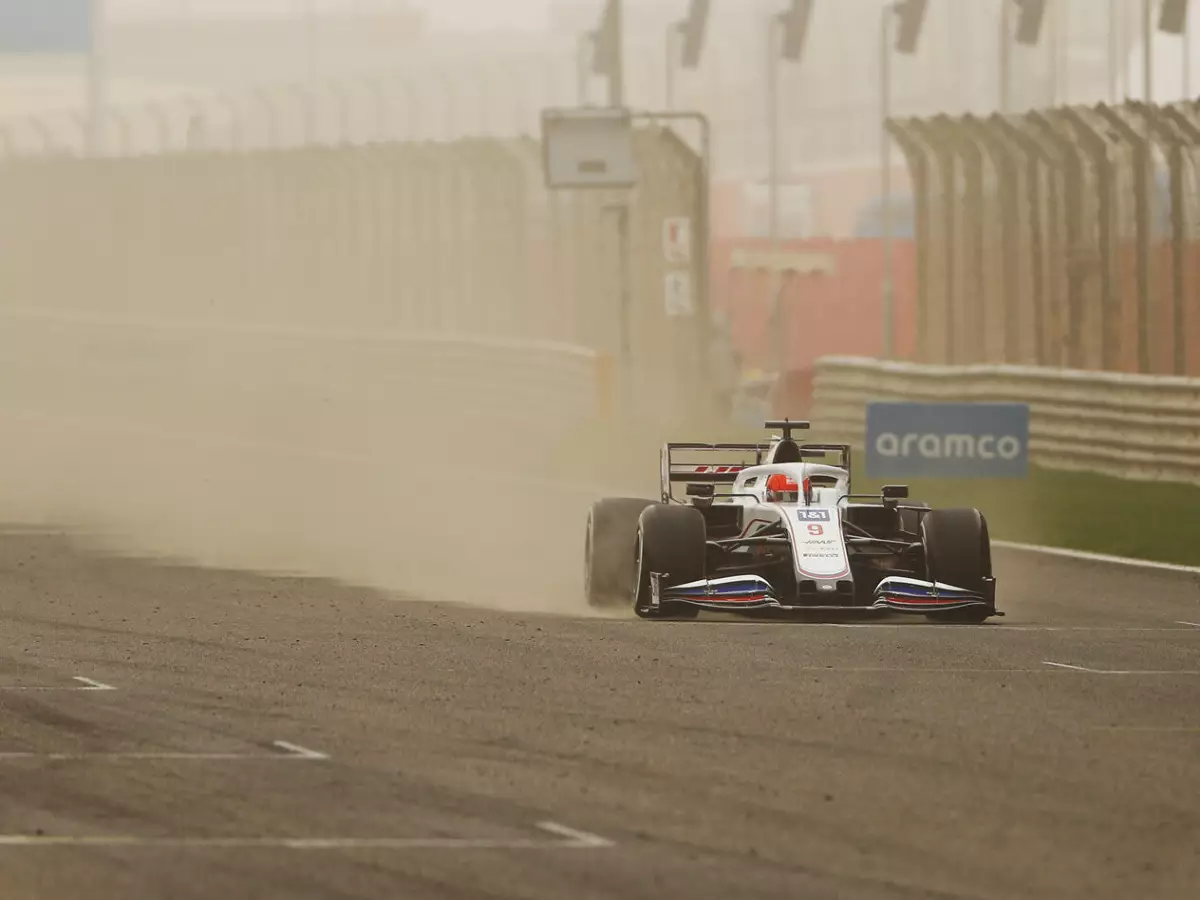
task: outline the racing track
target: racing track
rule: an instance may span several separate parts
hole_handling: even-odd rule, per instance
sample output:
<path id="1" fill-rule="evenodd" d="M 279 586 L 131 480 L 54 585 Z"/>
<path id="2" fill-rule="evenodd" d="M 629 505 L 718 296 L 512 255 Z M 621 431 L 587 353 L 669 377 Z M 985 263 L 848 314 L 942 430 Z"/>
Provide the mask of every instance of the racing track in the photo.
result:
<path id="1" fill-rule="evenodd" d="M 54 535 L 7 534 L 0 541 L 0 742 L 0 761 L 0 897 L 11 900 L 453 898 L 1019 898 L 1189 898 L 1200 883 L 1200 592 L 1196 577 L 1003 552 L 998 561 L 1007 619 L 988 627 L 823 627 L 705 622 L 693 625 L 510 614 L 407 602 L 328 583 L 169 567 L 89 556 Z M 283 838 L 351 838 L 347 843 L 280 846 Z"/>

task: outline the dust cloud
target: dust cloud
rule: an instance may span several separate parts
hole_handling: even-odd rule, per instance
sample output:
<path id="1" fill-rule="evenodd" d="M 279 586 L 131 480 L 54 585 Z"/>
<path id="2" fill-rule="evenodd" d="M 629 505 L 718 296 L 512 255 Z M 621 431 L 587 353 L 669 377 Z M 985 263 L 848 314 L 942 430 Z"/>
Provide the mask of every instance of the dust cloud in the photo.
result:
<path id="1" fill-rule="evenodd" d="M 271 173 L 208 165 L 230 152 L 258 160 L 263 149 L 443 141 L 536 135 L 542 107 L 575 103 L 577 26 L 520 38 L 424 30 L 420 4 L 373 4 L 370 14 L 342 15 L 323 3 L 317 16 L 300 17 L 246 1 L 211 7 L 130 1 L 113 4 L 107 33 L 112 162 L 99 166 L 41 157 L 88 153 L 85 140 L 54 123 L 55 148 L 19 143 L 30 164 L 6 168 L 0 305 L 0 522 L 68 529 L 93 549 L 189 563 L 329 578 L 422 598 L 523 610 L 584 613 L 581 566 L 586 508 L 601 491 L 655 497 L 659 430 L 595 421 L 587 389 L 552 393 L 556 380 L 587 376 L 555 366 L 499 364 L 486 353 L 381 341 L 279 336 L 284 325 L 385 327 L 427 334 L 451 296 L 483 338 L 599 342 L 592 318 L 561 324 L 567 304 L 608 317 L 611 217 L 576 218 L 571 257 L 580 275 L 534 299 L 511 261 L 535 256 L 536 223 L 551 220 L 539 173 L 529 170 L 528 222 L 496 213 L 496 189 L 459 190 L 478 175 L 429 180 L 382 212 L 362 199 L 380 195 L 377 185 L 337 194 L 346 170 L 322 166 L 322 153 L 295 152 Z M 656 299 L 663 280 L 658 268 L 646 268 L 644 296 Z M 150 89 L 175 99 L 158 108 L 139 106 Z M 295 84 L 309 91 L 311 122 L 299 113 Z M 432 244 L 450 230 L 467 248 Z M 498 224 L 532 237 L 518 247 Z M 631 75 L 629 90 L 649 97 L 649 86 Z M 585 2 L 581 13 L 592 28 L 599 9 Z M 643 244 L 657 248 L 661 215 Z M 344 215 L 346 197 L 359 203 L 357 219 Z M 57 91 L 66 76 L 41 75 Z M 436 159 L 474 159 L 451 149 Z M 464 89 L 451 97 L 447 73 Z M 503 156 L 506 179 L 517 156 Z M 123 317 L 159 324 L 126 326 Z"/>
<path id="2" fill-rule="evenodd" d="M 136 384 L 98 377 L 95 365 L 63 358 L 61 345 L 26 345 L 19 373 L 8 356 L 0 399 L 5 439 L 0 451 L 0 522 L 67 529 L 91 549 L 211 566 L 329 578 L 422 599 L 537 612 L 587 613 L 582 594 L 582 551 L 587 504 L 600 492 L 594 473 L 612 474 L 612 444 L 582 430 L 565 442 L 460 417 L 462 397 L 433 383 L 388 392 L 348 371 L 330 377 L 328 358 L 294 356 L 290 370 L 279 371 L 268 354 L 256 370 L 244 355 L 232 377 L 180 379 L 180 366 L 165 358 L 156 372 L 143 361 Z M 468 384 L 496 377 L 487 365 L 464 362 L 460 374 Z M 306 397 L 296 384 L 326 381 L 326 390 Z M 653 477 L 656 461 L 649 455 L 640 468 Z"/>

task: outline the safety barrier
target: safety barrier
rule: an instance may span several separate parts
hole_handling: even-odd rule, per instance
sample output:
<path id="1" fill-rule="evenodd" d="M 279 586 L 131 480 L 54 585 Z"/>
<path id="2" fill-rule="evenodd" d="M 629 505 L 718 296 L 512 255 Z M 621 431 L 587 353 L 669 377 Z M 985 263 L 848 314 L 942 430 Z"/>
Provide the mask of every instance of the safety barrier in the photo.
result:
<path id="1" fill-rule="evenodd" d="M 617 224 L 607 192 L 551 193 L 545 188 L 537 142 L 472 140 L 446 144 L 382 144 L 226 153 L 201 152 L 142 158 L 15 159 L 0 165 L 0 236 L 6 263 L 0 267 L 0 310 L 64 314 L 55 338 L 73 346 L 68 321 L 80 327 L 84 319 L 252 325 L 264 346 L 287 327 L 312 329 L 306 347 L 319 354 L 314 336 L 347 330 L 393 337 L 384 354 L 427 352 L 447 379 L 448 403 L 461 396 L 449 358 L 486 345 L 468 369 L 482 409 L 501 409 L 518 418 L 546 384 L 562 381 L 561 353 L 543 366 L 545 345 L 566 345 L 604 356 L 617 356 L 621 343 Z M 698 316 L 672 316 L 665 303 L 666 261 L 661 236 L 667 218 L 698 215 L 703 172 L 698 157 L 673 131 L 654 127 L 638 131 L 635 145 L 644 182 L 628 200 L 632 244 L 630 329 L 639 400 L 646 409 L 685 409 L 697 395 L 700 335 L 709 325 Z M 165 331 L 154 331 L 159 351 L 145 344 L 146 331 L 126 335 L 138 354 L 165 352 Z M 328 352 L 356 362 L 345 342 L 329 344 Z M 421 371 L 428 394 L 443 386 Z M 21 344 L 20 327 L 5 338 Z M 495 391 L 508 391 L 497 407 Z"/>
<path id="2" fill-rule="evenodd" d="M 164 435 L 202 435 L 226 441 L 272 440 L 327 453 L 357 453 L 366 445 L 381 457 L 412 455 L 413 446 L 436 447 L 438 459 L 478 456 L 477 451 L 458 452 L 475 435 L 491 457 L 531 456 L 530 447 L 547 446 L 603 409 L 611 389 L 603 356 L 573 345 L 546 342 L 301 327 L 258 326 L 45 313 L 32 310 L 4 310 L 0 312 L 0 400 L 7 414 L 97 424 L 118 422 Z"/>
<path id="3" fill-rule="evenodd" d="M 1041 467 L 1087 471 L 1134 479 L 1200 483 L 1200 379 L 1149 376 L 1014 366 L 928 366 L 851 357 L 828 357 L 817 361 L 812 418 L 821 436 L 864 445 L 866 405 L 872 401 L 987 402 L 1027 402 L 1031 407 L 1030 460 Z"/>

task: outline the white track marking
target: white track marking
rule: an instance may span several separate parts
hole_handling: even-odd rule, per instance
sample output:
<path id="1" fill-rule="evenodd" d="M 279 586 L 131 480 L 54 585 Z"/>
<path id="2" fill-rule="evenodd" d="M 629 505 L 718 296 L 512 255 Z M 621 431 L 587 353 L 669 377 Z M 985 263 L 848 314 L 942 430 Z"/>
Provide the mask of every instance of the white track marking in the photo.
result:
<path id="1" fill-rule="evenodd" d="M 1059 669 L 1075 671 L 1091 674 L 1108 675 L 1162 676 L 1176 675 L 1189 676 L 1200 675 L 1200 671 L 1194 670 L 1105 670 L 1060 663 L 1051 661 L 1043 661 L 1043 665 Z"/>
<path id="2" fill-rule="evenodd" d="M 600 848 L 613 846 L 614 842 L 594 834 L 575 829 L 552 821 L 546 821 L 536 824 L 539 829 L 555 834 L 567 839 L 567 846 L 582 848 Z"/>
<path id="3" fill-rule="evenodd" d="M 1196 575 L 1200 575 L 1200 567 L 1174 564 L 1148 560 L 1115 556 L 1061 548 L 997 540 L 991 542 L 993 547 L 1016 551 L 1063 557 L 1076 560 L 1097 562 L 1129 567 Z"/>
<path id="4" fill-rule="evenodd" d="M 115 687 L 89 678 L 75 675 L 72 680 L 79 682 L 81 686 L 19 685 L 0 685 L 0 692 L 81 692 L 114 691 L 119 690 Z"/>
<path id="5" fill-rule="evenodd" d="M 118 690 L 114 687 L 92 679 L 81 676 L 74 676 L 74 680 L 86 685 L 82 690 L 95 691 L 113 691 Z"/>
<path id="6" fill-rule="evenodd" d="M 330 756 L 284 741 L 276 741 L 271 745 L 284 752 L 263 754 L 228 752 L 154 752 L 68 753 L 0 752 L 0 761 L 38 760 L 53 761 L 264 761 L 294 760 L 299 761 L 311 761 L 328 760 Z"/>
<path id="7" fill-rule="evenodd" d="M 1062 669 L 1099 674 L 1103 674 L 1100 670 L 1090 669 L 1078 666 L 1048 661 L 1043 661 L 1043 665 Z"/>
<path id="8" fill-rule="evenodd" d="M 99 847 L 170 849 L 279 849 L 304 851 L 449 849 L 453 850 L 602 849 L 614 846 L 614 841 L 554 822 L 541 822 L 535 827 L 561 840 L 531 838 L 519 839 L 443 838 L 355 838 L 341 837 L 319 838 L 147 838 L 123 835 L 67 836 L 33 835 L 0 835 L 0 848 Z"/>
<path id="9" fill-rule="evenodd" d="M 286 741 L 275 741 L 272 745 L 278 748 L 297 758 L 311 760 L 328 760 L 330 756 Z"/>

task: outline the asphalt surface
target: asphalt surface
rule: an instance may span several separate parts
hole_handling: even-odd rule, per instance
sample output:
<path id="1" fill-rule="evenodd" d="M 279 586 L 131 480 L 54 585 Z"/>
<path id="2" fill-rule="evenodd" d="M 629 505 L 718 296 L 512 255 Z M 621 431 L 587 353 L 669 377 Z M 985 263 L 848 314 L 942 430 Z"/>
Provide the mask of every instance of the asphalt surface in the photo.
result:
<path id="1" fill-rule="evenodd" d="M 984 627 L 897 625 L 850 627 L 718 622 L 664 623 L 507 613 L 416 602 L 318 581 L 173 567 L 92 555 L 55 536 L 9 533 L 0 540 L 0 894 L 4 900 L 487 898 L 1088 898 L 1196 898 L 1200 889 L 1200 588 L 1197 577 L 1004 552 L 997 559 L 1005 619 Z"/>

